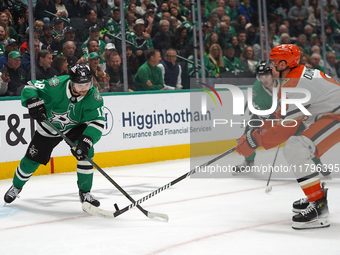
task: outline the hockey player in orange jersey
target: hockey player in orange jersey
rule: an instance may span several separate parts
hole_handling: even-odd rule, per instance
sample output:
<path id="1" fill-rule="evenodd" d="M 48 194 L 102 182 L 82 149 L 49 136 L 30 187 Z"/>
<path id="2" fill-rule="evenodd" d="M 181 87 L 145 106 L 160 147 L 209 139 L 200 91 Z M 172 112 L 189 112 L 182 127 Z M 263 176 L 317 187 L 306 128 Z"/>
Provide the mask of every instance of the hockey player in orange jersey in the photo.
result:
<path id="1" fill-rule="evenodd" d="M 286 115 L 281 117 L 281 111 L 277 112 L 282 121 L 277 123 L 267 129 L 262 127 L 259 131 L 250 131 L 242 136 L 236 150 L 242 155 L 247 157 L 258 147 L 262 146 L 266 149 L 270 149 L 286 141 L 286 143 L 283 153 L 286 160 L 291 165 L 298 183 L 307 197 L 304 203 L 302 199 L 293 203 L 293 211 L 300 212 L 292 217 L 293 222 L 292 227 L 295 229 L 304 229 L 329 227 L 328 213 L 327 190 L 321 185 L 316 168 L 311 158 L 315 156 L 319 158 L 334 145 L 340 142 L 340 84 L 330 77 L 315 69 L 309 69 L 302 65 L 298 65 L 301 53 L 296 45 L 289 44 L 274 47 L 270 53 L 270 59 L 281 76 L 282 82 L 280 88 L 302 88 L 308 90 L 311 95 L 310 100 L 302 106 L 312 115 L 306 115 L 295 104 L 289 104 L 286 110 Z M 302 121 L 308 126 L 299 136 L 294 136 L 297 128 Z M 288 99 L 295 99 L 300 98 L 302 94 L 294 91 L 286 94 Z M 284 126 L 282 123 L 285 118 Z"/>

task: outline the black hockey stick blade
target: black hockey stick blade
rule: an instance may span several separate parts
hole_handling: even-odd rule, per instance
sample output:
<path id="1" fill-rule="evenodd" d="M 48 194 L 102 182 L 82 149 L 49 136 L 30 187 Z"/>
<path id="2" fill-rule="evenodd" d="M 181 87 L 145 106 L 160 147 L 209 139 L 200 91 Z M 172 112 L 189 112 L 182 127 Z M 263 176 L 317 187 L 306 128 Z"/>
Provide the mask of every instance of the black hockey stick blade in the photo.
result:
<path id="1" fill-rule="evenodd" d="M 90 162 L 92 165 L 94 167 L 108 180 L 127 198 L 131 201 L 130 202 L 134 203 L 136 202 L 127 192 L 108 175 L 107 175 L 105 171 L 100 168 L 93 160 L 86 155 L 84 155 L 88 162 Z M 47 116 L 44 116 L 45 119 L 44 122 L 62 137 L 68 145 L 72 147 L 76 147 L 75 143 L 73 142 L 66 136 L 57 128 L 47 119 Z M 144 209 L 140 206 L 136 205 L 139 210 L 146 216 L 151 219 L 152 219 L 156 218 L 153 216 L 157 213 L 151 213 Z M 164 218 L 164 221 L 168 221 L 168 216 L 164 214 L 158 214 L 159 216 Z"/>
<path id="2" fill-rule="evenodd" d="M 98 207 L 96 207 L 87 202 L 83 202 L 85 203 L 82 203 L 82 210 L 92 215 L 100 217 L 107 219 L 110 219 L 115 218 L 121 214 L 122 213 L 116 214 L 115 213 L 120 211 L 121 210 L 115 211 L 110 211 L 102 209 Z M 168 217 L 166 214 L 158 213 L 151 212 L 147 211 L 147 217 L 153 220 L 158 221 L 164 222 L 168 222 Z"/>
<path id="3" fill-rule="evenodd" d="M 122 209 L 117 211 L 114 213 L 114 217 L 116 217 L 121 214 L 124 213 L 134 207 L 137 206 L 143 202 L 163 191 L 169 188 L 184 179 L 190 176 L 196 172 L 197 168 L 201 168 L 209 165 L 213 163 L 227 155 L 228 155 L 236 150 L 236 146 L 226 151 L 207 162 L 193 169 L 185 174 L 181 176 L 169 183 L 161 187 L 145 196 L 129 205 Z"/>

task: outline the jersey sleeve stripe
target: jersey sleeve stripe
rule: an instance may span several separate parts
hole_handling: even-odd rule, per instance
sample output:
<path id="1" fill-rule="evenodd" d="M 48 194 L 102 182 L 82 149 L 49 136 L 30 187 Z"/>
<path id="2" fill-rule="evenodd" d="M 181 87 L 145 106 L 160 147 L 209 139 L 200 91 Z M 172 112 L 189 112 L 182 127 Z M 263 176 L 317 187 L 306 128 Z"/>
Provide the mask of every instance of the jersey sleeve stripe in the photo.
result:
<path id="1" fill-rule="evenodd" d="M 295 117 L 298 117 L 302 115 L 300 114 L 303 114 L 299 108 L 298 108 L 296 109 L 295 109 L 291 111 L 287 112 L 288 113 L 284 116 L 281 116 L 285 118 L 289 117 L 291 119 Z M 307 109 L 312 105 L 310 103 L 309 105 L 308 105 L 303 106 Z"/>
<path id="2" fill-rule="evenodd" d="M 102 132 L 104 128 L 105 123 L 104 121 L 96 120 L 97 121 L 93 121 L 87 122 L 87 125 L 95 128 L 101 131 Z"/>

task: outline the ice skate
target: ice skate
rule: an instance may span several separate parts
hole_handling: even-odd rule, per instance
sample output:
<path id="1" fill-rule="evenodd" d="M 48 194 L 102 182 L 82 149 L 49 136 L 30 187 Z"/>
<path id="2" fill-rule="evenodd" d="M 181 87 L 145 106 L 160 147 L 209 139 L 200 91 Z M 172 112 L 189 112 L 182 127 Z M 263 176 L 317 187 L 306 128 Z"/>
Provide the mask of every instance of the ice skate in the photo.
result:
<path id="1" fill-rule="evenodd" d="M 19 193 L 20 193 L 22 189 L 19 189 L 12 185 L 8 191 L 6 192 L 4 197 L 5 205 L 7 204 L 5 203 L 11 203 L 17 198 L 19 198 Z"/>
<path id="2" fill-rule="evenodd" d="M 87 202 L 96 207 L 99 207 L 100 206 L 100 202 L 95 198 L 94 197 L 90 192 L 85 192 L 81 190 L 79 190 L 79 195 L 81 204 L 82 203 Z"/>
<path id="3" fill-rule="evenodd" d="M 307 208 L 309 204 L 310 203 L 306 197 L 304 198 L 302 198 L 293 202 L 293 206 L 292 211 L 296 213 L 299 213 Z"/>
<path id="4" fill-rule="evenodd" d="M 306 209 L 302 211 L 298 214 L 293 216 L 292 219 L 293 221 L 292 228 L 297 230 L 306 229 L 320 228 L 329 227 L 330 223 L 328 217 L 329 213 L 328 209 L 327 194 L 328 189 L 324 189 L 323 191 L 324 193 L 324 197 L 320 199 L 313 202 L 310 202 Z"/>
<path id="5" fill-rule="evenodd" d="M 249 172 L 250 169 L 249 168 L 254 166 L 254 160 L 248 160 L 250 161 L 244 160 L 244 162 L 240 165 L 235 166 L 233 169 L 233 170 L 232 174 L 235 175 L 243 174 L 244 173 Z"/>

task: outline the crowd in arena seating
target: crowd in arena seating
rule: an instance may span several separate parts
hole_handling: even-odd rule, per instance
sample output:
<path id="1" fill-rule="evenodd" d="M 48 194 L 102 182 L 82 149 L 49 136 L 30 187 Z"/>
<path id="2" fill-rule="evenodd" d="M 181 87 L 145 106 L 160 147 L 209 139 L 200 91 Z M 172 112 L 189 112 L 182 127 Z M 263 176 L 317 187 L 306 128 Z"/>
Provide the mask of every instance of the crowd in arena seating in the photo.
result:
<path id="1" fill-rule="evenodd" d="M 263 24 L 259 24 L 257 0 L 201 0 L 201 13 L 197 14 L 197 5 L 195 5 L 195 16 L 192 12 L 191 0 L 124 0 L 123 8 L 125 15 L 121 18 L 120 7 L 120 0 L 88 0 L 88 2 L 76 0 L 34 0 L 34 26 L 30 28 L 28 24 L 29 14 L 27 5 L 17 0 L 13 0 L 11 6 L 6 6 L 4 1 L 0 9 L 0 96 L 19 96 L 23 87 L 31 78 L 30 68 L 34 63 L 36 68 L 36 79 L 47 79 L 57 75 L 66 75 L 70 67 L 76 63 L 87 63 L 92 73 L 95 85 L 100 92 L 124 92 L 124 78 L 122 64 L 122 35 L 126 40 L 126 50 L 128 91 L 160 90 L 189 88 L 189 79 L 201 74 L 201 69 L 194 68 L 194 31 L 195 27 L 198 43 L 198 15 L 201 15 L 202 25 L 205 73 L 207 78 L 224 78 L 255 77 L 256 66 L 260 60 L 266 59 L 266 49 L 261 56 L 260 28 L 263 32 L 263 41 L 265 40 Z M 281 44 L 293 43 L 299 47 L 302 53 L 300 62 L 308 67 L 318 69 L 338 80 L 340 76 L 340 13 L 338 0 L 323 0 L 326 59 L 322 59 L 321 14 L 318 0 L 291 0 L 287 1 L 273 0 L 267 8 L 268 29 L 269 35 L 268 40 L 270 49 Z M 30 47 L 28 39 L 30 29 L 33 29 L 35 63 L 30 62 Z M 198 64 L 200 65 L 200 54 L 198 45 Z M 124 24 L 126 33 L 121 33 Z"/>

